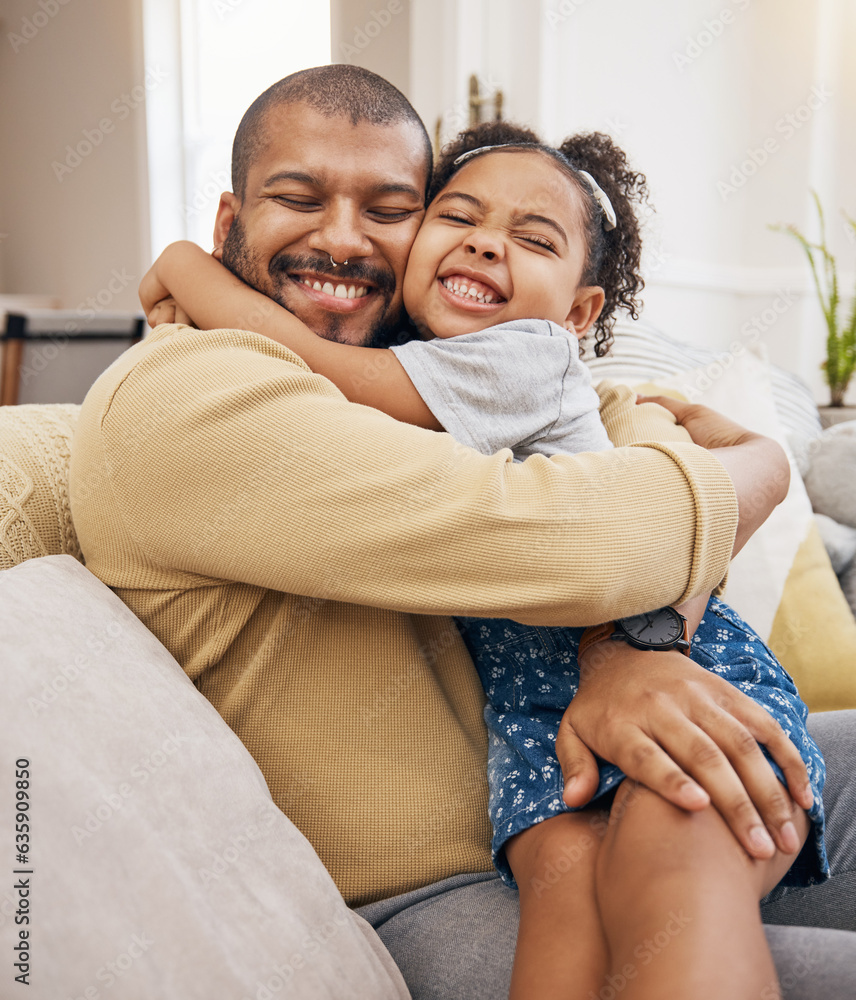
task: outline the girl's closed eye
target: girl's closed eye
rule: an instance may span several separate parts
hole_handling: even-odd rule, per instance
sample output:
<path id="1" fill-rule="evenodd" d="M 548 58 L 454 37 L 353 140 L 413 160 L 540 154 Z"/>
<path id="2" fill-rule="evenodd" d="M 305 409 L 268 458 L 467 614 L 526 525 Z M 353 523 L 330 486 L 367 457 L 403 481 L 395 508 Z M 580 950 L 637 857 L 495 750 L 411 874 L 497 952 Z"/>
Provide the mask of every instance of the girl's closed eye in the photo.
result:
<path id="1" fill-rule="evenodd" d="M 523 241 L 545 249 L 555 254 L 558 254 L 558 250 L 551 240 L 546 237 L 539 234 L 517 234 L 517 238 Z"/>
<path id="2" fill-rule="evenodd" d="M 438 217 L 454 222 L 472 226 L 475 222 L 464 214 L 453 210 L 444 210 L 438 213 Z"/>

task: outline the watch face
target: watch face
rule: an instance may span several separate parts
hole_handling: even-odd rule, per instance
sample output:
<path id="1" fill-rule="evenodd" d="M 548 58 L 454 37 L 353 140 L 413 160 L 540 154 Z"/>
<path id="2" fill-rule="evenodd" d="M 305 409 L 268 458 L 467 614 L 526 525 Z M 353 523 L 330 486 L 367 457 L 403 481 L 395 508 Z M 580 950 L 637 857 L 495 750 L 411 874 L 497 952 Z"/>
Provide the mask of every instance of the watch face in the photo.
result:
<path id="1" fill-rule="evenodd" d="M 627 635 L 638 641 L 653 645 L 666 645 L 674 643 L 683 636 L 683 622 L 679 614 L 672 607 L 665 607 L 651 612 L 635 616 L 622 618 L 617 623 Z"/>

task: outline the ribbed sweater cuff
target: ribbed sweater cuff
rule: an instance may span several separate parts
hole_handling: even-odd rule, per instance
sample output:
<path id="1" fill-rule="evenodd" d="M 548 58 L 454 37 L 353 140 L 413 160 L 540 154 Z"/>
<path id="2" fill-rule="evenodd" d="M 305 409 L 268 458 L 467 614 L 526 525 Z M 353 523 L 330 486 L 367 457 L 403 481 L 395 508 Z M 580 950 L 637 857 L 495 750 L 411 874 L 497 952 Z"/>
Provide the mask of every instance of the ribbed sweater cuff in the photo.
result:
<path id="1" fill-rule="evenodd" d="M 725 577 L 731 558 L 738 521 L 738 504 L 733 484 L 723 465 L 709 452 L 691 443 L 650 441 L 634 443 L 633 447 L 644 447 L 656 449 L 669 456 L 684 474 L 694 500 L 696 529 L 691 570 L 687 586 L 678 604 L 699 594 L 717 591 Z"/>

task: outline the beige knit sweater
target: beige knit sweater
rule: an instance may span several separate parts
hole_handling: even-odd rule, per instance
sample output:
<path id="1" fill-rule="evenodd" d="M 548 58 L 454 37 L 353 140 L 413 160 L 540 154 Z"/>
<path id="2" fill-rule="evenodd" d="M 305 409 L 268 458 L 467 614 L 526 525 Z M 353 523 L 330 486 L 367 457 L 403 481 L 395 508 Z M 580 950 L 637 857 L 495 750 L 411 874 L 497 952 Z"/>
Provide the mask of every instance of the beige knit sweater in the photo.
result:
<path id="1" fill-rule="evenodd" d="M 252 333 L 162 326 L 102 374 L 83 405 L 71 456 L 72 513 L 88 567 L 117 593 L 169 649 L 254 755 L 279 806 L 310 839 L 349 902 L 354 905 L 396 894 L 457 873 L 490 869 L 483 692 L 449 614 L 509 617 L 536 624 L 587 624 L 661 605 L 713 587 L 726 572 L 738 513 L 731 483 L 717 460 L 693 446 L 660 408 L 637 408 L 627 390 L 602 390 L 603 421 L 616 444 L 660 439 L 674 443 L 512 464 L 508 450 L 488 458 L 457 444 L 450 436 L 404 425 L 375 410 L 347 402 L 334 386 L 281 346 Z"/>

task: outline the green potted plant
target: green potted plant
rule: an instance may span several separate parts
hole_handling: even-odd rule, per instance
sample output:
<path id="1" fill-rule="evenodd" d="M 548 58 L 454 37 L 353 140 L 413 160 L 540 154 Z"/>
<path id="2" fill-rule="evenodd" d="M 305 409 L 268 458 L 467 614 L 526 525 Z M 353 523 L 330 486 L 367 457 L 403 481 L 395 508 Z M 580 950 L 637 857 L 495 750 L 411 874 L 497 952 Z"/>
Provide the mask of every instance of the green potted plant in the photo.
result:
<path id="1" fill-rule="evenodd" d="M 820 241 L 816 243 L 809 241 L 794 225 L 770 227 L 775 230 L 789 234 L 799 242 L 807 256 L 827 330 L 826 347 L 826 359 L 822 364 L 825 380 L 830 388 L 830 407 L 843 407 L 848 385 L 856 369 L 856 294 L 854 298 L 846 321 L 840 314 L 840 300 L 836 257 L 829 250 L 827 243 L 823 210 L 817 193 L 812 191 L 820 222 Z M 856 222 L 845 215 L 846 222 L 856 235 Z"/>

